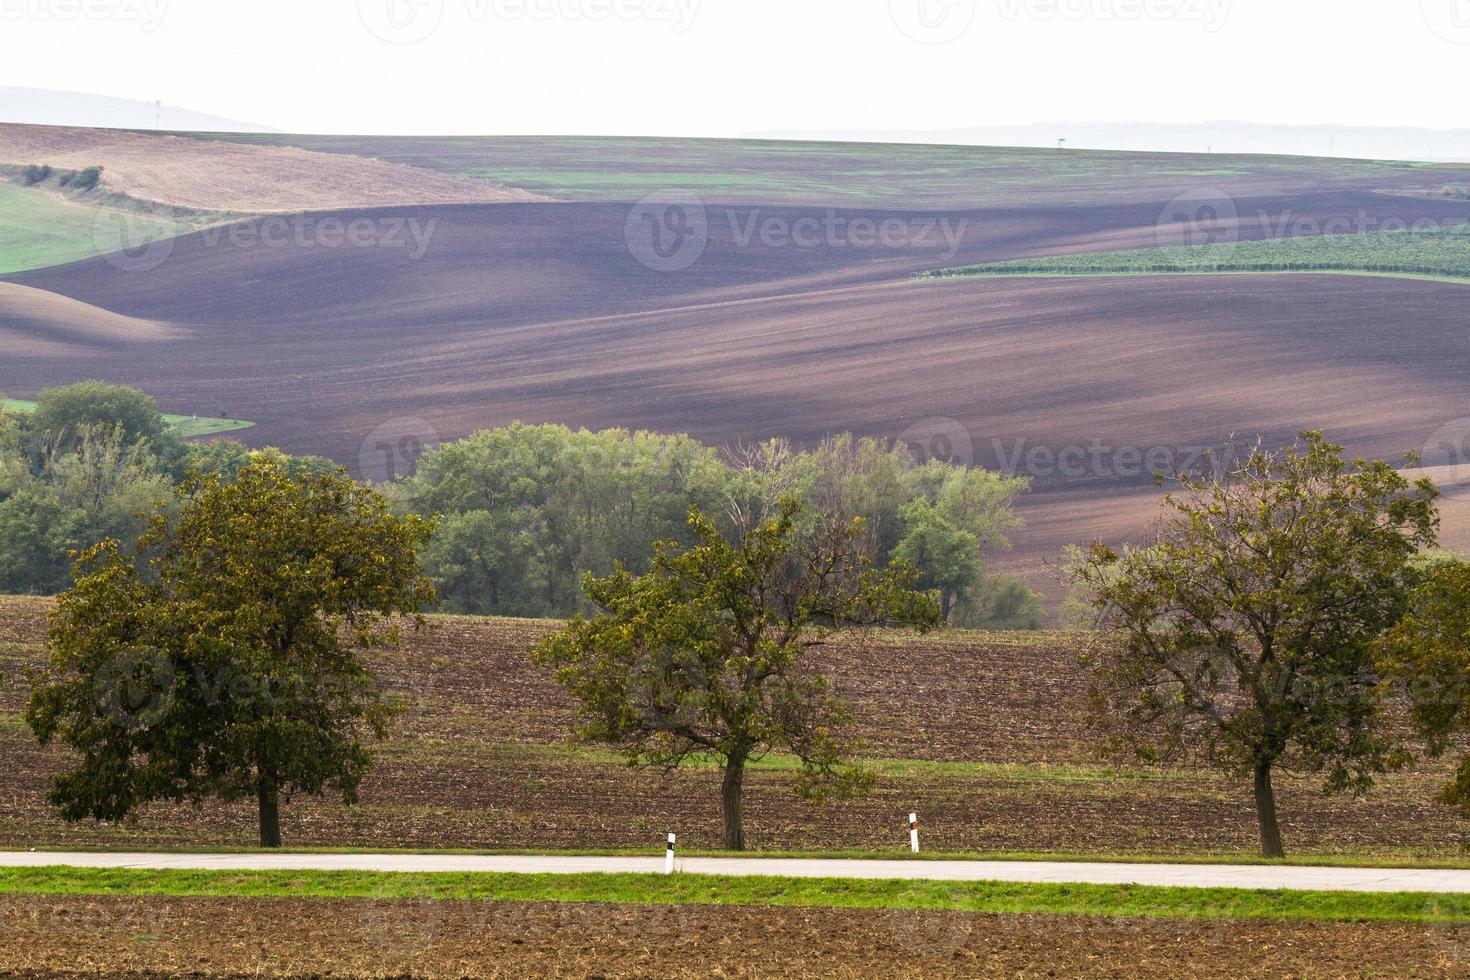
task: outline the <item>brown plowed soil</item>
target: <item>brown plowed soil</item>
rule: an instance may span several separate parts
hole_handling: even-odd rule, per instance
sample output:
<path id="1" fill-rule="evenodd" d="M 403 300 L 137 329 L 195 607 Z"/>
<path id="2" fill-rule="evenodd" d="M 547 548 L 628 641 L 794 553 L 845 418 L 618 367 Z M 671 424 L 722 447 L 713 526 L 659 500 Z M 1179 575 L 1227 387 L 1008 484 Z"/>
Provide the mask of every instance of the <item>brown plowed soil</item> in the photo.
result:
<path id="1" fill-rule="evenodd" d="M 1095 759 L 1076 701 L 1084 689 L 1072 637 L 954 636 L 917 641 L 880 638 L 824 651 L 819 662 L 854 706 L 867 758 L 907 761 L 883 763 L 876 793 L 863 800 L 814 809 L 795 798 L 791 770 L 757 769 L 747 782 L 747 833 L 755 847 L 785 850 L 885 849 L 907 845 L 907 813 L 921 811 L 926 848 L 939 851 L 1254 853 L 1255 825 L 1249 784 L 1199 772 L 1115 772 Z M 552 623 L 443 617 L 400 652 L 380 658 L 378 668 L 410 708 L 352 808 L 317 799 L 294 799 L 284 811 L 285 839 L 292 846 L 518 849 L 644 848 L 659 844 L 671 828 L 694 849 L 719 847 L 718 772 L 695 768 L 669 776 L 629 770 L 611 755 L 571 750 L 562 743 L 574 715 L 567 697 L 527 660 Z M 44 600 L 0 599 L 0 758 L 0 846 L 249 846 L 255 840 L 252 806 L 150 807 L 122 827 L 61 823 L 44 803 L 50 776 L 67 763 L 63 751 L 38 749 L 18 715 L 25 701 L 24 671 L 44 658 Z M 1420 771 L 1391 776 L 1366 798 L 1326 797 L 1312 781 L 1281 780 L 1282 820 L 1293 852 L 1459 855 L 1468 833 L 1452 811 L 1431 801 L 1444 772 Z"/>
<path id="2" fill-rule="evenodd" d="M 146 345 L 177 339 L 186 333 L 184 329 L 113 313 L 54 293 L 0 281 L 0 344 L 10 356 L 52 356 L 64 358 L 132 345 Z"/>
<path id="3" fill-rule="evenodd" d="M 148 389 L 168 413 L 246 418 L 257 423 L 242 439 L 335 458 L 361 474 L 385 424 L 430 444 L 515 420 L 682 431 L 719 445 L 782 435 L 805 442 L 840 430 L 892 439 L 919 429 L 959 432 L 974 462 L 1032 476 L 1036 493 L 1020 505 L 1031 525 L 991 567 L 1021 573 L 1057 600 L 1062 592 L 1044 566 L 1065 544 L 1132 535 L 1152 496 L 1151 467 L 1135 460 L 1157 449 L 1172 463 L 1233 433 L 1279 439 L 1317 427 L 1355 452 L 1392 457 L 1423 448 L 1445 423 L 1470 418 L 1470 350 L 1464 329 L 1466 285 L 1325 275 L 913 282 L 910 274 L 950 264 L 1156 244 L 1158 221 L 1183 180 L 1233 193 L 1245 240 L 1346 220 L 1364 227 L 1466 220 L 1465 203 L 1410 195 L 1454 172 L 1381 166 L 1337 177 L 1329 165 L 1293 168 L 1289 179 L 1258 160 L 1236 177 L 1174 173 L 1182 161 L 1131 159 L 1097 199 L 1081 188 L 1074 204 L 1022 181 L 993 206 L 937 211 L 709 204 L 709 243 L 689 269 L 659 273 L 637 262 L 625 238 L 630 205 L 612 203 L 425 206 L 308 215 L 283 239 L 260 234 L 260 218 L 236 236 L 212 229 L 175 240 L 156 268 L 98 260 L 10 277 L 12 282 L 62 298 L 41 318 L 0 309 L 0 392 L 25 399 L 41 388 L 95 376 Z M 747 234 L 771 220 L 788 229 L 805 219 L 839 227 L 897 219 L 908 244 L 852 248 L 843 238 L 805 249 Z M 135 336 L 89 336 L 72 325 L 116 316 L 149 326 Z M 1044 460 L 1098 445 L 1105 463 L 1073 475 Z M 322 229 L 354 222 L 370 229 L 365 245 L 324 244 Z M 1446 538 L 1470 541 L 1470 519 L 1447 512 Z M 302 153 L 309 151 L 230 143 L 230 152 Z M 950 255 L 938 221 L 964 233 Z M 358 165 L 353 155 L 321 153 L 332 165 Z M 426 234 L 421 256 L 404 223 Z M 160 328 L 180 332 L 167 346 L 154 342 Z M 309 169 L 287 162 L 283 173 L 297 179 Z M 213 144 L 189 138 L 180 141 L 202 153 Z"/>
<path id="4" fill-rule="evenodd" d="M 189 138 L 140 134 L 118 130 L 0 124 L 0 163 L 14 165 L 46 164 L 60 170 L 103 166 L 102 188 L 139 200 L 182 209 L 244 213 L 287 212 L 408 204 L 475 203 L 536 200 L 538 195 L 494 184 L 372 159 L 289 148 L 253 146 Z"/>
<path id="5" fill-rule="evenodd" d="M 1453 977 L 1470 973 L 1470 948 L 1462 929 L 1397 925 L 1067 918 L 922 911 L 418 901 L 68 897 L 0 896 L 0 977 L 370 977 L 725 977 L 748 976 L 916 977 Z"/>

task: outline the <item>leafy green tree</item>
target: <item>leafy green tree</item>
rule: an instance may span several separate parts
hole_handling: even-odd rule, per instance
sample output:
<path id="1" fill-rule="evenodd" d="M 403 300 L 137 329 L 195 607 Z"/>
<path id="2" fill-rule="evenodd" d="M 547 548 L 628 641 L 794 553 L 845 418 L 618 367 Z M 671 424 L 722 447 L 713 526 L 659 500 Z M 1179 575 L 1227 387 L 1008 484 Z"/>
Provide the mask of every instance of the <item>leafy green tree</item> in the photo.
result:
<path id="1" fill-rule="evenodd" d="M 173 496 L 171 480 L 157 471 L 155 459 L 144 442 L 126 445 L 118 428 L 86 429 L 69 450 L 52 446 L 43 453 L 36 473 L 24 456 L 0 452 L 0 590 L 16 593 L 52 594 L 66 587 L 72 562 L 71 553 L 82 550 L 105 537 L 130 539 L 140 534 L 154 505 Z"/>
<path id="2" fill-rule="evenodd" d="M 893 553 L 923 571 L 922 586 L 939 590 L 946 618 L 951 618 L 961 606 L 972 603 L 984 579 L 984 548 L 1009 548 L 1008 533 L 1022 525 L 1012 510 L 1015 498 L 1028 489 L 1029 481 L 984 470 L 958 467 L 939 461 L 931 461 L 908 475 L 911 498 L 901 511 L 903 534 Z"/>
<path id="3" fill-rule="evenodd" d="M 895 551 L 896 556 L 921 571 L 921 585 L 938 591 L 940 606 L 947 618 L 953 614 L 955 607 L 979 585 L 983 576 L 980 543 L 975 535 L 951 523 L 936 502 L 920 499 L 907 504 L 901 513 L 907 531 Z"/>
<path id="4" fill-rule="evenodd" d="M 176 466 L 176 472 L 181 476 L 192 474 L 200 476 L 216 476 L 223 482 L 232 482 L 239 471 L 250 465 L 252 459 L 251 450 L 238 440 L 230 439 L 215 439 L 204 442 L 191 442 L 185 446 Z"/>
<path id="5" fill-rule="evenodd" d="M 0 502 L 0 593 L 49 595 L 65 588 L 68 578 L 68 549 L 82 538 L 85 516 L 73 508 L 66 507 L 44 484 L 29 481 Z"/>
<path id="6" fill-rule="evenodd" d="M 800 503 L 788 497 L 770 518 L 749 528 L 732 544 L 698 508 L 691 511 L 692 548 L 666 541 L 656 546 L 650 571 L 638 577 L 620 568 L 603 580 L 588 576 L 584 588 L 601 613 L 590 619 L 577 618 L 538 647 L 534 661 L 549 668 L 580 704 L 579 739 L 621 747 L 631 764 L 674 769 L 695 756 L 718 759 L 723 771 L 722 794 L 725 846 L 732 851 L 745 848 L 742 801 L 746 766 L 773 751 L 787 749 L 802 762 L 798 793 L 812 801 L 847 797 L 868 787 L 872 775 L 843 761 L 853 746 L 841 733 L 850 716 L 828 681 L 808 665 L 806 654 L 844 630 L 903 625 L 929 630 L 941 620 L 933 598 L 912 588 L 917 573 L 900 564 L 878 569 L 861 546 L 862 522 L 833 519 L 806 533 L 799 530 Z"/>
<path id="7" fill-rule="evenodd" d="M 1268 859 L 1284 856 L 1272 778 L 1276 769 L 1323 774 L 1328 791 L 1364 791 L 1392 759 L 1395 746 L 1380 717 L 1374 695 L 1373 646 L 1403 613 L 1415 552 L 1435 542 L 1437 490 L 1425 479 L 1412 485 L 1386 462 L 1348 461 L 1318 433 L 1307 433 L 1283 452 L 1232 448 L 1220 475 L 1182 476 L 1179 489 L 1164 496 L 1166 516 L 1154 543 L 1118 553 L 1100 544 L 1069 570 L 1092 600 L 1102 640 L 1093 653 L 1093 721 L 1110 747 L 1154 762 L 1167 762 L 1192 756 L 1253 779 L 1262 851 Z"/>
<path id="8" fill-rule="evenodd" d="M 177 516 L 159 513 L 137 543 L 136 554 L 151 556 L 146 573 L 110 539 L 81 555 L 73 588 L 61 596 L 50 623 L 51 669 L 34 680 L 25 720 L 43 744 L 59 740 L 82 755 L 78 767 L 58 777 L 49 797 L 65 819 L 120 820 L 149 800 L 257 799 L 261 846 L 280 846 L 280 798 L 336 790 L 351 804 L 371 763 L 370 740 L 384 737 L 392 711 L 360 653 L 399 641 L 397 617 L 408 616 L 416 626 L 435 593 L 420 573 L 418 553 L 432 529 L 423 519 L 393 517 L 379 495 L 341 475 L 291 474 L 284 456 L 262 452 L 228 484 L 210 476 L 182 484 Z"/>
<path id="9" fill-rule="evenodd" d="M 975 595 L 951 616 L 953 624 L 964 628 L 1000 630 L 1040 630 L 1045 623 L 1047 614 L 1043 596 L 1030 588 L 1018 577 L 1006 575 L 995 575 L 985 577 Z"/>
<path id="10" fill-rule="evenodd" d="M 175 446 L 153 397 L 135 389 L 92 380 L 63 387 L 43 390 L 37 397 L 32 427 L 43 444 L 58 444 L 65 449 L 75 445 L 88 430 L 117 427 L 127 445 L 146 441 L 161 457 Z"/>
<path id="11" fill-rule="evenodd" d="M 426 569 L 443 596 L 446 608 L 452 613 L 535 616 L 544 612 L 539 602 L 525 598 L 544 595 L 545 585 L 533 579 L 532 556 L 526 537 L 518 532 L 506 515 L 482 510 L 447 515 L 441 519 L 426 553 Z"/>
<path id="12" fill-rule="evenodd" d="M 1378 663 L 1383 676 L 1385 693 L 1407 703 L 1415 730 L 1426 740 L 1431 757 L 1438 758 L 1465 744 L 1464 736 L 1470 732 L 1470 565 L 1441 558 L 1423 567 L 1428 578 L 1411 593 L 1407 614 L 1378 644 Z M 1452 779 L 1440 795 L 1440 800 L 1470 815 L 1470 755 L 1462 750 Z"/>
<path id="13" fill-rule="evenodd" d="M 646 567 L 653 541 L 688 538 L 685 520 L 690 504 L 707 504 L 715 499 L 711 483 L 718 471 L 714 452 L 688 437 L 611 430 L 597 433 L 551 425 L 517 425 L 484 431 L 424 455 L 415 476 L 390 489 L 400 511 L 447 515 L 429 558 L 431 573 L 443 581 L 446 604 L 459 611 L 530 616 L 563 616 L 583 608 L 579 584 L 582 573 L 608 574 L 616 561 L 635 571 Z"/>

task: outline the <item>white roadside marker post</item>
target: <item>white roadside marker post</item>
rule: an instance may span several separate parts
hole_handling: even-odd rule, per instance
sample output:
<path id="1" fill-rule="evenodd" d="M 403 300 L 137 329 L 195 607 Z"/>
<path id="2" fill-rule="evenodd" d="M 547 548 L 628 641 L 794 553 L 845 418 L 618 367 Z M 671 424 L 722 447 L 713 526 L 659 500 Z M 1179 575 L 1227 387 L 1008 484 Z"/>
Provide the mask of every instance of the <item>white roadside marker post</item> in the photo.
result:
<path id="1" fill-rule="evenodd" d="M 920 849 L 919 841 L 918 818 L 916 813 L 911 813 L 909 827 L 910 827 L 911 849 L 913 853 L 919 853 Z"/>
<path id="2" fill-rule="evenodd" d="M 668 833 L 666 856 L 664 874 L 673 874 L 675 867 L 675 857 L 676 833 Z"/>

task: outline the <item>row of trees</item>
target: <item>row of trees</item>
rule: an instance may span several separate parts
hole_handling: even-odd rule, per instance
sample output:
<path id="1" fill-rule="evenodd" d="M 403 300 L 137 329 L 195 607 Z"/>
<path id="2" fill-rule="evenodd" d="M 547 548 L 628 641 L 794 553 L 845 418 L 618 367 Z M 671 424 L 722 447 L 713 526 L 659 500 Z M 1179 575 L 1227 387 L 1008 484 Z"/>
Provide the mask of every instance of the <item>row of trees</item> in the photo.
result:
<path id="1" fill-rule="evenodd" d="M 987 574 L 984 554 L 1008 547 L 1007 535 L 1020 526 L 1011 507 L 1026 481 L 939 462 L 918 466 L 907 448 L 840 435 L 805 453 L 780 442 L 721 452 L 686 436 L 612 430 L 601 432 L 516 424 L 447 444 L 422 458 L 416 476 L 381 487 L 397 513 L 437 518 L 437 528 L 424 556 L 427 570 L 449 612 L 530 617 L 558 617 L 592 609 L 581 588 L 584 573 L 606 575 L 616 564 L 637 573 L 648 569 L 655 541 L 693 542 L 687 512 L 696 505 L 727 532 L 762 502 L 793 495 L 814 512 L 840 511 L 864 518 L 865 544 L 880 562 L 900 556 L 924 571 L 923 587 L 939 589 L 948 621 L 967 626 L 1038 628 L 1045 617 L 1040 597 L 1014 578 Z M 96 381 L 42 392 L 35 413 L 0 414 L 0 593 L 55 594 L 68 585 L 72 551 L 82 551 L 106 537 L 134 541 L 155 501 L 170 501 L 176 485 L 192 473 L 231 479 L 250 460 L 247 448 L 232 440 L 182 444 L 169 430 L 152 397 Z M 284 457 L 287 467 L 325 475 L 335 467 L 316 457 Z"/>
<path id="2" fill-rule="evenodd" d="M 437 598 L 419 560 L 434 525 L 416 516 L 394 516 L 381 494 L 338 473 L 313 473 L 270 451 L 255 453 L 228 481 L 219 475 L 186 478 L 129 548 L 109 538 L 82 554 L 50 620 L 50 669 L 34 675 L 25 719 L 42 744 L 61 741 L 79 754 L 77 767 L 57 777 L 48 799 L 66 819 L 121 820 L 149 801 L 257 800 L 261 846 L 280 846 L 280 800 L 334 791 L 351 804 L 397 708 L 362 659 L 364 652 L 398 643 L 398 623 L 422 626 L 422 614 Z M 843 631 L 884 626 L 935 627 L 943 619 L 936 593 L 915 588 L 921 574 L 900 559 L 876 566 L 863 517 L 809 510 L 795 496 L 759 502 L 749 497 L 731 536 L 695 507 L 686 516 L 692 545 L 660 542 L 642 576 L 618 567 L 602 579 L 587 575 L 584 587 L 599 616 L 575 619 L 535 653 L 583 705 L 581 738 L 620 745 L 634 763 L 674 768 L 697 754 L 717 758 L 723 767 L 726 844 L 744 848 L 742 805 L 745 766 L 778 749 L 792 751 L 804 765 L 799 791 L 811 800 L 850 796 L 871 784 L 871 774 L 849 762 L 848 710 L 805 656 Z"/>
<path id="3" fill-rule="evenodd" d="M 786 496 L 802 501 L 808 514 L 839 513 L 863 519 L 863 545 L 879 564 L 899 557 L 922 570 L 921 588 L 938 590 L 947 620 L 961 625 L 1038 629 L 1045 614 L 1039 596 L 1011 578 L 986 574 L 984 553 L 1008 547 L 1007 535 L 1020 526 L 1011 505 L 1027 486 L 1026 480 L 935 461 L 918 466 L 907 447 L 843 435 L 802 452 L 781 441 L 721 452 L 685 436 L 611 430 L 596 433 L 557 425 L 517 425 L 479 433 L 426 454 L 413 477 L 384 488 L 400 512 L 438 515 L 439 526 L 425 559 L 447 609 L 457 612 L 555 618 L 592 608 L 582 588 L 583 574 L 607 575 L 616 565 L 637 575 L 651 567 L 654 542 L 695 543 L 695 532 L 686 519 L 693 505 L 727 534 L 749 525 L 749 515 Z"/>
<path id="4" fill-rule="evenodd" d="M 1156 764 L 1202 764 L 1242 775 L 1253 786 L 1263 856 L 1284 857 L 1274 786 L 1276 772 L 1319 776 L 1327 792 L 1366 793 L 1380 775 L 1407 763 L 1418 750 L 1440 757 L 1470 736 L 1470 565 L 1435 551 L 1438 491 L 1428 479 L 1412 482 L 1385 461 L 1350 460 L 1317 432 L 1280 451 L 1232 444 L 1215 473 L 1179 476 L 1152 541 L 1119 552 L 1100 544 L 1074 555 L 1066 573 L 1096 614 L 1084 646 L 1092 678 L 1089 719 L 1104 754 Z M 744 847 L 740 800 L 745 765 L 766 752 L 788 750 L 803 764 L 799 793 L 816 800 L 862 791 L 871 777 L 850 762 L 846 707 L 803 662 L 803 653 L 848 631 L 879 626 L 937 626 L 949 601 L 933 574 L 908 564 L 901 545 L 887 567 L 872 562 L 880 533 L 832 501 L 825 508 L 803 514 L 799 500 L 787 497 L 771 516 L 735 523 L 733 537 L 695 511 L 693 547 L 661 546 L 643 576 L 622 570 L 584 584 L 598 615 L 575 619 L 536 653 L 582 706 L 579 737 L 619 746 L 634 765 L 674 768 L 690 757 L 713 757 L 722 765 L 726 847 Z M 1465 754 L 1439 798 L 1470 815 L 1470 754 Z"/>
<path id="5" fill-rule="evenodd" d="M 541 600 L 585 607 L 534 655 L 579 702 L 578 737 L 619 747 L 633 764 L 672 768 L 697 757 L 721 764 L 727 846 L 743 848 L 742 794 L 746 766 L 773 751 L 800 759 L 799 793 L 816 800 L 862 792 L 871 781 L 846 737 L 848 710 L 806 655 L 852 630 L 899 626 L 930 630 L 972 600 L 973 580 L 954 571 L 1005 532 L 1012 485 L 987 474 L 914 463 L 877 444 L 839 438 L 805 454 L 776 443 L 721 458 L 687 439 L 516 426 L 445 448 L 389 499 L 345 477 L 277 454 L 214 450 L 215 471 L 185 478 L 149 515 L 130 549 L 110 539 L 84 552 L 51 623 L 52 670 L 36 678 L 27 719 L 42 741 L 61 740 L 81 752 L 81 766 L 58 780 L 51 799 L 68 818 L 118 819 L 148 800 L 257 796 L 263 844 L 278 844 L 280 796 L 335 788 L 351 801 L 392 710 L 359 654 L 396 638 L 381 620 L 418 616 L 436 597 L 420 560 L 445 541 L 414 509 L 470 501 L 484 506 L 453 512 L 489 521 L 482 544 L 506 548 Z M 1154 763 L 1211 764 L 1251 780 L 1264 855 L 1284 855 L 1272 778 L 1282 771 L 1320 776 L 1326 791 L 1364 792 L 1421 746 L 1431 757 L 1452 750 L 1470 729 L 1470 565 L 1432 553 L 1438 523 L 1435 488 L 1378 461 L 1350 460 L 1315 432 L 1283 451 L 1231 446 L 1229 467 L 1179 478 L 1153 540 L 1119 551 L 1101 545 L 1075 555 L 1067 572 L 1096 614 L 1086 659 L 1092 674 L 1091 721 L 1106 752 Z M 1470 814 L 1470 756 L 1441 797 Z M 147 441 L 119 423 L 99 446 L 137 452 Z M 581 571 L 581 598 L 554 591 L 558 575 Z M 646 545 L 679 506 L 685 515 L 678 532 Z M 86 460 L 96 433 L 76 432 L 67 450 Z M 478 571 L 509 591 L 517 587 L 486 558 Z"/>

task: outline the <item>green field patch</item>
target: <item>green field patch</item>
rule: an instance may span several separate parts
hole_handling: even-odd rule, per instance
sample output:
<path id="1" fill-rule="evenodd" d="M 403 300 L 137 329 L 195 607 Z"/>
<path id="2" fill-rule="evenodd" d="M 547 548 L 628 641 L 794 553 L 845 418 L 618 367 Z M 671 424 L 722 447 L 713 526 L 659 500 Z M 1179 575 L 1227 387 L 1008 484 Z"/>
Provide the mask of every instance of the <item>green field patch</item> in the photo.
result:
<path id="1" fill-rule="evenodd" d="M 1110 784 L 1149 782 L 1208 782 L 1216 777 L 1204 770 L 1124 769 L 1103 765 L 1069 764 L 1042 764 L 875 758 L 855 760 L 882 779 L 1014 783 L 1087 783 Z M 399 739 L 383 749 L 382 755 L 423 764 L 447 765 L 531 762 L 546 766 L 627 766 L 626 756 L 604 747 L 506 743 L 476 744 L 461 737 Z M 773 754 L 751 762 L 748 769 L 755 773 L 798 773 L 803 766 L 798 756 Z M 718 769 L 722 763 L 716 757 L 695 755 L 684 761 L 688 769 Z"/>
<path id="2" fill-rule="evenodd" d="M 164 415 L 164 419 L 171 431 L 181 438 L 187 438 L 214 435 L 246 429 L 253 427 L 254 423 L 249 421 L 196 416 Z M 34 412 L 37 403 L 30 401 L 0 398 L 0 411 L 27 413 Z"/>
<path id="3" fill-rule="evenodd" d="M 1295 273 L 1360 274 L 1470 282 L 1470 226 L 1424 230 L 1389 231 L 1369 234 L 1305 236 L 1240 242 L 1062 255 L 943 269 L 920 275 L 924 279 L 978 277 Z"/>
<path id="4" fill-rule="evenodd" d="M 136 212 L 111 211 L 73 202 L 46 192 L 0 181 L 0 275 L 73 262 L 176 236 L 194 230 L 189 225 Z"/>
<path id="5" fill-rule="evenodd" d="M 1157 194 L 1160 180 L 1182 183 L 1207 179 L 1265 181 L 1314 179 L 1394 184 L 1383 177 L 1419 177 L 1421 165 L 1388 161 L 1365 161 L 1283 156 L 1176 154 L 1013 147 L 743 139 L 737 140 L 600 137 L 401 137 L 264 134 L 206 134 L 211 138 L 258 145 L 291 146 L 319 152 L 355 154 L 519 187 L 566 202 L 629 202 L 654 190 L 734 203 L 773 205 L 964 208 L 1046 202 L 1075 204 L 1079 199 L 1136 202 L 1142 193 Z"/>
<path id="6" fill-rule="evenodd" d="M 921 909 L 986 913 L 1134 917 L 1322 921 L 1379 921 L 1456 924 L 1470 922 L 1470 903 L 1455 895 L 1060 884 L 715 876 L 711 875 L 589 874 L 562 875 L 373 873 L 369 872 L 141 870 L 56 868 L 0 869 L 0 893 L 42 895 L 116 895 L 143 896 L 450 900 L 730 906 Z"/>

